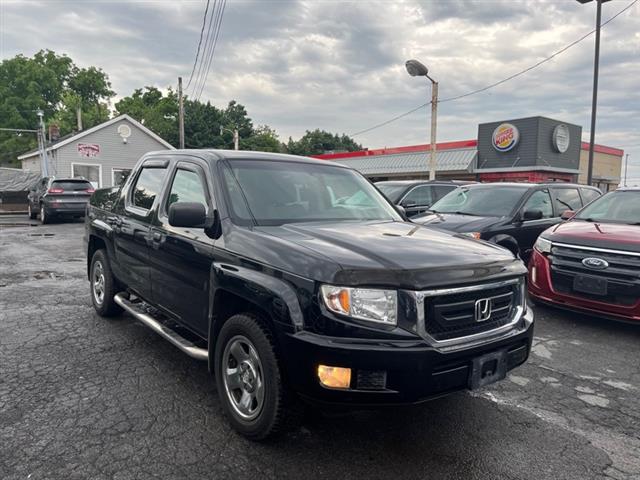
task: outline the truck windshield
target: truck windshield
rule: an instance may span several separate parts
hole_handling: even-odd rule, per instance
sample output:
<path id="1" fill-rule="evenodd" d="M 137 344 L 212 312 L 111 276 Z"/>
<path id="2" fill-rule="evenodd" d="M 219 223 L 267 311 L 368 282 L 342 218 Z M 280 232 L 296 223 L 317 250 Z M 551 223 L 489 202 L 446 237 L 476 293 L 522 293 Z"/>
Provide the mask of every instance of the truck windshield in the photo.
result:
<path id="1" fill-rule="evenodd" d="M 471 215 L 500 217 L 509 215 L 520 201 L 527 190 L 526 188 L 507 186 L 492 185 L 473 188 L 459 188 L 446 195 L 432 206 L 429 210 L 439 213 L 450 213 Z"/>
<path id="2" fill-rule="evenodd" d="M 402 221 L 401 217 L 382 195 L 365 179 L 355 171 L 337 166 L 266 160 L 234 160 L 229 162 L 230 168 L 224 168 L 224 181 L 230 201 L 232 217 L 236 223 L 272 226 L 290 223 L 321 221 L 367 221 L 371 220 L 392 221 Z"/>
<path id="3" fill-rule="evenodd" d="M 640 224 L 640 190 L 631 190 L 627 191 L 621 190 L 619 191 L 611 192 L 594 201 L 578 213 L 574 218 L 579 220 L 592 221 L 596 221 L 602 223 L 620 223 L 637 225 Z"/>

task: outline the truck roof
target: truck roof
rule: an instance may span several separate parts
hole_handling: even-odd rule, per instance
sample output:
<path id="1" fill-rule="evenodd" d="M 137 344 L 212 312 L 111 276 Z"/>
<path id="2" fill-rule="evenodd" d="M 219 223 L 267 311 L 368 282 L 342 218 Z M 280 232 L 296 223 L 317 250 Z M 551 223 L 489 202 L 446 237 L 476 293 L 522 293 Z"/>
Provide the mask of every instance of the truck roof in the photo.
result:
<path id="1" fill-rule="evenodd" d="M 145 158 L 151 158 L 157 156 L 178 155 L 183 154 L 194 155 L 209 161 L 216 161 L 226 159 L 244 159 L 267 160 L 283 161 L 301 163 L 306 163 L 320 165 L 327 165 L 350 169 L 350 167 L 334 162 L 302 156 L 278 153 L 252 151 L 246 150 L 203 149 L 180 149 L 169 151 L 159 151 L 149 152 Z"/>

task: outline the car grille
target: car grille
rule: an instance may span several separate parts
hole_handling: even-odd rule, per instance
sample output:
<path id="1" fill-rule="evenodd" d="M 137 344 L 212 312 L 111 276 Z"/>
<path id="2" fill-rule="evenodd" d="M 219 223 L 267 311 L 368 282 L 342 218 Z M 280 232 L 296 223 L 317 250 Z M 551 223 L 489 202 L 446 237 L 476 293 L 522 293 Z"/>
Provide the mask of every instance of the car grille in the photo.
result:
<path id="1" fill-rule="evenodd" d="M 436 340 L 441 341 L 487 332 L 505 326 L 513 320 L 514 312 L 519 303 L 520 293 L 520 283 L 507 285 L 486 289 L 438 295 L 425 298 L 425 327 L 426 333 Z M 476 318 L 476 302 L 488 301 L 490 312 L 485 311 L 485 318 Z"/>
<path id="2" fill-rule="evenodd" d="M 560 246 L 554 245 L 549 256 L 551 267 L 551 277 L 554 290 L 558 292 L 591 300 L 595 300 L 617 305 L 631 306 L 637 303 L 640 296 L 640 255 L 627 255 L 574 248 L 567 246 Z M 586 275 L 607 279 L 607 295 L 595 295 L 574 290 L 574 280 L 577 275 Z M 600 270 L 587 267 L 581 261 L 590 257 L 595 257 L 607 261 L 610 267 Z"/>

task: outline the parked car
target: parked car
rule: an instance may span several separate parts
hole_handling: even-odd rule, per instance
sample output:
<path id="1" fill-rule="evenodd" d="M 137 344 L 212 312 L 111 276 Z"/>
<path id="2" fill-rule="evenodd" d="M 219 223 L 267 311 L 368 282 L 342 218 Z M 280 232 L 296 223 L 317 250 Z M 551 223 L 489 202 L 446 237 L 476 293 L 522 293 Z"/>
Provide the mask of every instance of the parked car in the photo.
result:
<path id="1" fill-rule="evenodd" d="M 214 375 L 223 408 L 234 428 L 251 439 L 262 439 L 284 428 L 299 398 L 311 402 L 368 405 L 411 403 L 494 382 L 528 358 L 533 333 L 531 312 L 526 308 L 525 266 L 502 248 L 404 221 L 392 204 L 357 171 L 336 163 L 286 155 L 251 152 L 182 150 L 144 155 L 122 187 L 96 191 L 85 219 L 87 263 L 93 306 L 100 316 L 111 316 L 125 310 L 189 355 L 207 362 Z"/>
<path id="2" fill-rule="evenodd" d="M 529 292 L 533 300 L 596 315 L 631 321 L 640 321 L 640 188 L 622 188 L 606 194 L 583 209 L 569 220 L 546 231 L 538 238 L 530 264 L 529 283 Z"/>
<path id="3" fill-rule="evenodd" d="M 42 224 L 49 223 L 56 218 L 65 217 L 84 217 L 85 209 L 91 196 L 95 190 L 93 186 L 88 180 L 81 178 L 64 178 L 44 177 L 28 195 L 28 214 L 30 219 L 36 219 L 39 214 Z"/>
<path id="4" fill-rule="evenodd" d="M 594 187 L 565 183 L 532 184 L 528 183 L 485 183 L 464 186 L 450 193 L 430 208 L 429 214 L 412 219 L 417 223 L 464 234 L 503 246 L 527 262 L 534 244 L 541 232 L 561 221 L 561 215 L 568 210 L 577 210 L 601 195 L 601 191 Z"/>
<path id="5" fill-rule="evenodd" d="M 440 181 L 406 180 L 404 181 L 381 181 L 375 183 L 376 187 L 394 204 L 402 207 L 408 217 L 413 217 L 425 213 L 429 207 L 442 198 L 447 194 L 461 185 L 465 185 L 474 182 L 460 181 Z"/>

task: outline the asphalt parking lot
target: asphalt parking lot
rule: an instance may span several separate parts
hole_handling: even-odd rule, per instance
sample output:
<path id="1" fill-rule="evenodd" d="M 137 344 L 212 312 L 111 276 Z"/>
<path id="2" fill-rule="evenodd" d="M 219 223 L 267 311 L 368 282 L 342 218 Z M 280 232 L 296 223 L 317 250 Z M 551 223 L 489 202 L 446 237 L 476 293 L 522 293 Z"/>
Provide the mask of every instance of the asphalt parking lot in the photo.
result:
<path id="1" fill-rule="evenodd" d="M 42 225 L 17 216 L 0 217 L 0 479 L 293 478 L 578 479 L 597 478 L 640 479 L 640 328 L 543 308 L 536 308 L 536 339 L 529 363 L 513 372 L 506 381 L 473 393 L 465 392 L 414 407 L 352 413 L 307 415 L 300 428 L 267 445 L 251 443 L 234 433 L 226 423 L 206 365 L 190 358 L 128 316 L 107 320 L 98 317 L 91 308 L 82 241 L 82 223 Z"/>

